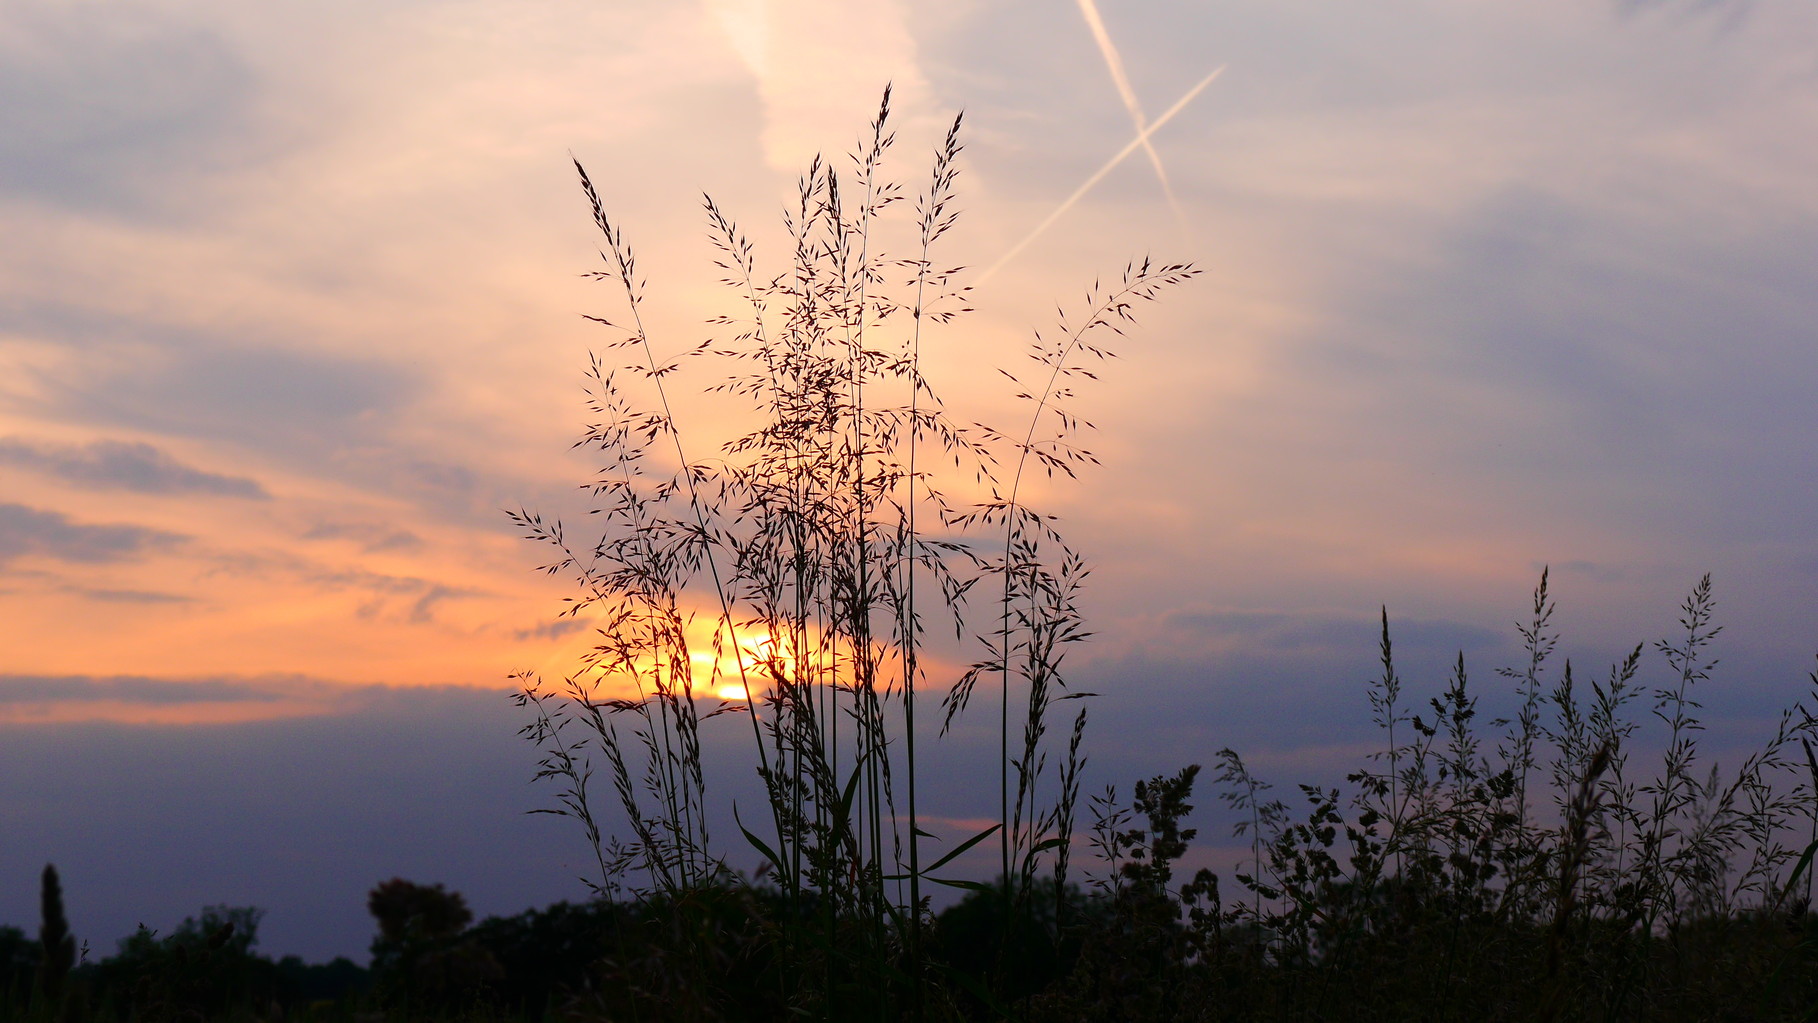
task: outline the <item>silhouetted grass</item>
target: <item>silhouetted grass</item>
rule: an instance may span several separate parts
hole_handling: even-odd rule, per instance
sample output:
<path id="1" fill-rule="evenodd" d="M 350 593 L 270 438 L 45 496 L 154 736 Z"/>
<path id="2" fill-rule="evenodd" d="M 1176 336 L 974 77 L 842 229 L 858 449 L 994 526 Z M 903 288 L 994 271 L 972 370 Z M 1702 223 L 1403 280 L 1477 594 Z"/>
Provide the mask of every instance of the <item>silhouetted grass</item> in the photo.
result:
<path id="1" fill-rule="evenodd" d="M 1816 765 L 1809 741 L 1818 724 L 1802 707 L 1786 711 L 1764 744 L 1727 775 L 1703 762 L 1698 688 L 1711 678 L 1715 599 L 1707 576 L 1683 604 L 1679 635 L 1655 644 L 1667 668 L 1666 682 L 1646 690 L 1637 683 L 1643 651 L 1638 646 L 1585 691 L 1568 663 L 1553 673 L 1552 601 L 1544 573 L 1522 632 L 1528 663 L 1502 674 L 1513 682 L 1520 711 L 1482 732 L 1462 655 L 1447 689 L 1419 710 L 1404 703 L 1385 614 L 1381 645 L 1382 672 L 1368 695 L 1385 746 L 1349 775 L 1345 788 L 1299 785 L 1297 799 L 1278 800 L 1232 749 L 1219 750 L 1217 783 L 1252 842 L 1250 859 L 1228 882 L 1206 870 L 1174 888 L 1170 866 L 1185 850 L 1181 828 L 1197 768 L 1145 783 L 1131 809 L 1100 798 L 1096 843 L 1109 869 L 1098 888 L 1120 926 L 1088 934 L 1081 966 L 1031 1018 L 1601 1020 L 1809 1019 L 1818 1003 L 1818 919 L 1809 910 Z M 1651 771 L 1638 758 L 1652 748 L 1661 759 Z"/>
<path id="2" fill-rule="evenodd" d="M 374 887 L 367 904 L 377 924 L 370 972 L 343 960 L 321 967 L 257 954 L 258 909 L 210 907 L 164 936 L 142 929 L 99 962 L 68 928 L 55 871 L 43 874 L 38 935 L 0 927 L 0 1019 L 28 1021 L 461 1021 L 767 1019 L 1282 1020 L 1809 1020 L 1818 1006 L 1818 919 L 1810 905 L 1817 721 L 1795 706 L 1731 773 L 1709 766 L 1699 740 L 1718 627 L 1708 578 L 1686 600 L 1677 636 L 1657 643 L 1652 665 L 1637 646 L 1584 688 L 1569 665 L 1553 664 L 1552 601 L 1544 575 L 1522 630 L 1526 664 L 1503 674 L 1520 708 L 1512 719 L 1484 723 L 1462 659 L 1439 694 L 1416 702 L 1398 675 L 1385 615 L 1380 674 L 1364 695 L 1385 743 L 1336 786 L 1302 785 L 1284 800 L 1230 748 L 1212 758 L 1215 792 L 1237 812 L 1250 856 L 1228 875 L 1180 866 L 1198 835 L 1190 823 L 1199 765 L 1138 782 L 1127 803 L 1111 790 L 1090 799 L 1087 885 L 1062 884 L 1035 899 L 1016 876 L 973 886 L 960 902 L 924 919 L 913 998 L 903 931 L 876 975 L 849 966 L 876 924 L 864 912 L 813 889 L 746 880 L 728 871 L 685 890 L 548 908 L 475 923 L 458 893 L 394 879 Z"/>
<path id="3" fill-rule="evenodd" d="M 730 336 L 693 345 L 657 344 L 645 331 L 636 258 L 577 162 L 607 267 L 593 274 L 623 295 L 611 349 L 635 360 L 617 370 L 594 358 L 585 445 L 602 456 L 592 490 L 604 528 L 581 542 L 527 510 L 513 516 L 580 588 L 566 613 L 590 617 L 601 641 L 561 685 L 521 678 L 544 777 L 562 785 L 554 811 L 577 819 L 596 855 L 596 895 L 630 902 L 582 1014 L 596 1018 L 1461 1019 L 1803 1019 L 1818 993 L 1808 906 L 1818 829 L 1811 716 L 1790 708 L 1763 746 L 1727 777 L 1705 766 L 1698 719 L 1718 629 L 1708 576 L 1685 602 L 1678 636 L 1658 643 L 1667 681 L 1644 688 L 1640 645 L 1589 686 L 1554 660 L 1553 604 L 1544 573 L 1521 631 L 1524 663 L 1498 672 L 1517 700 L 1514 718 L 1483 724 L 1462 654 L 1444 690 L 1414 705 L 1397 673 L 1386 608 L 1368 710 L 1383 745 L 1339 787 L 1303 785 L 1285 801 L 1229 747 L 1209 756 L 1219 797 L 1238 813 L 1251 855 L 1237 872 L 1176 877 L 1198 765 L 1091 800 L 1097 872 L 1084 894 L 1069 884 L 1087 714 L 1072 715 L 1064 754 L 1050 748 L 1052 716 L 1069 693 L 1062 670 L 1066 648 L 1085 634 L 1076 602 L 1086 563 L 1025 499 L 1031 472 L 1070 476 L 1085 462 L 1070 390 L 1141 301 L 1194 275 L 1192 267 L 1136 265 L 1031 347 L 1028 423 L 1009 433 L 955 420 L 922 373 L 921 347 L 966 304 L 960 269 L 939 270 L 930 253 L 952 223 L 959 121 L 945 137 L 915 211 L 912 258 L 885 259 L 878 238 L 902 192 L 885 177 L 889 93 L 846 177 L 815 160 L 784 219 L 792 249 L 786 270 L 761 273 L 750 242 L 710 198 L 706 216 L 738 311 L 711 321 Z M 942 692 L 943 734 L 984 692 L 995 698 L 1000 791 L 998 823 L 945 850 L 927 849 L 917 792 L 929 762 L 915 712 L 932 684 Z M 767 805 L 738 808 L 736 854 L 712 837 L 700 730 L 713 717 L 744 715 Z M 697 453 L 670 398 L 685 369 L 716 362 L 726 371 L 707 393 L 759 415 L 759 426 Z M 944 683 L 925 670 L 931 624 L 978 643 L 969 667 Z M 998 883 L 943 876 L 955 854 L 995 837 Z M 970 892 L 936 922 L 925 886 L 934 881 Z M 604 771 L 625 835 L 604 824 L 591 782 Z M 727 859 L 756 856 L 759 882 L 733 872 Z"/>
<path id="4" fill-rule="evenodd" d="M 780 898 L 767 954 L 799 978 L 778 989 L 779 1006 L 820 1016 L 920 1014 L 932 963 L 922 954 L 931 881 L 968 888 L 976 882 L 937 875 L 957 853 L 996 834 L 1009 914 L 1026 913 L 1042 869 L 1064 887 L 1086 714 L 1074 715 L 1063 763 L 1050 767 L 1047 730 L 1057 702 L 1070 698 L 1061 669 L 1067 646 L 1085 635 L 1075 601 L 1085 563 L 1025 498 L 1030 473 L 1071 474 L 1092 456 L 1075 445 L 1082 424 L 1066 409 L 1072 386 L 1104 352 L 1095 339 L 1130 322 L 1134 305 L 1197 273 L 1189 266 L 1132 265 L 1115 286 L 1091 289 L 1081 313 L 1032 345 L 1028 422 L 1009 434 L 953 419 L 922 369 L 922 345 L 966 308 L 966 290 L 933 256 L 954 221 L 960 119 L 946 132 L 914 209 L 909 258 L 883 255 L 884 225 L 904 195 L 887 177 L 889 91 L 847 176 L 815 159 L 784 218 L 792 249 L 786 270 L 761 272 L 751 242 L 710 198 L 705 213 L 737 311 L 712 321 L 731 337 L 680 348 L 648 337 L 635 255 L 577 161 L 607 267 L 590 275 L 618 287 L 624 312 L 593 319 L 618 333 L 609 348 L 635 360 L 611 371 L 596 357 L 590 372 L 592 424 L 579 444 L 597 450 L 604 469 L 590 485 L 604 529 L 577 545 L 561 525 L 524 510 L 513 518 L 560 555 L 546 571 L 570 576 L 581 591 L 564 613 L 589 616 L 601 641 L 559 687 L 526 676 L 521 701 L 537 712 L 526 732 L 544 752 L 540 776 L 563 783 L 556 812 L 578 819 L 596 855 L 595 892 L 660 900 L 681 914 L 740 885 L 710 833 L 700 729 L 714 716 L 744 715 L 767 806 L 735 808 L 743 847 Z M 927 849 L 918 800 L 926 726 L 915 715 L 930 683 L 941 691 L 945 729 L 965 711 L 981 681 L 995 691 L 1000 742 L 999 823 L 948 849 Z M 757 410 L 759 426 L 711 446 L 687 436 L 670 397 L 683 368 L 705 360 L 724 368 L 707 393 L 738 411 Z M 924 659 L 930 628 L 980 644 L 969 671 L 949 681 L 929 680 Z M 688 991 L 704 991 L 722 977 L 705 946 L 676 957 Z M 595 771 L 608 778 L 627 834 L 609 837 L 593 801 Z M 991 607 L 974 617 L 966 600 L 977 591 Z M 709 695 L 730 686 L 737 700 Z"/>

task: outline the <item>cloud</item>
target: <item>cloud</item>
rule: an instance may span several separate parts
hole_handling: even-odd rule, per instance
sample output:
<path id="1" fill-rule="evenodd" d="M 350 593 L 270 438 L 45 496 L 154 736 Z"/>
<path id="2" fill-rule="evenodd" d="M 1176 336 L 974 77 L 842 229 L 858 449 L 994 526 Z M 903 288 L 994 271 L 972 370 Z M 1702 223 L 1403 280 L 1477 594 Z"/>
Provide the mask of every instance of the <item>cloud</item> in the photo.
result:
<path id="1" fill-rule="evenodd" d="M 86 419 L 197 436 L 223 438 L 294 450 L 318 449 L 358 432 L 369 435 L 371 421 L 399 409 L 422 384 L 403 370 L 364 358 L 184 337 L 153 337 L 154 347 L 113 350 L 105 370 L 59 383 L 50 399 L 61 412 Z"/>
<path id="2" fill-rule="evenodd" d="M 1720 17 L 1719 26 L 1725 30 L 1733 30 L 1742 26 L 1754 11 L 1754 0 L 1611 0 L 1614 11 L 1624 19 L 1654 11 L 1675 12 L 1686 18 L 1705 16 Z"/>
<path id="3" fill-rule="evenodd" d="M 19 192 L 75 207 L 142 208 L 186 199 L 184 192 L 162 187 L 171 176 L 191 175 L 243 120 L 255 83 L 250 71 L 215 34 L 131 8 L 27 1 L 0 13 L 0 94 L 10 98 L 0 106 L 0 192 Z"/>
<path id="4" fill-rule="evenodd" d="M 1138 135 L 1097 170 L 1019 242 L 978 276 L 978 280 L 981 284 L 1014 258 L 1065 213 L 1073 207 L 1128 156 L 1139 147 L 1150 146 L 1150 137 L 1182 110 L 1224 71 L 1222 64 L 1203 78 L 1151 124 L 1140 129 Z M 1164 177 L 1163 185 L 1172 202 L 1173 195 Z"/>
<path id="5" fill-rule="evenodd" d="M 121 603 L 146 605 L 155 604 L 188 603 L 193 602 L 194 598 L 182 595 L 159 592 L 136 590 L 73 587 L 69 590 L 87 599 L 110 603 Z"/>
<path id="6" fill-rule="evenodd" d="M 510 634 L 512 638 L 520 641 L 536 639 L 543 640 L 559 639 L 590 628 L 593 623 L 576 618 L 563 618 L 530 628 L 513 630 Z M 1818 563 L 1814 563 L 1813 571 L 1818 573 Z"/>
<path id="7" fill-rule="evenodd" d="M 357 523 L 321 523 L 303 534 L 303 539 L 318 540 L 346 539 L 359 544 L 363 550 L 369 553 L 409 550 L 422 546 L 422 539 L 410 531 L 381 525 Z"/>
<path id="8" fill-rule="evenodd" d="M 857 138 L 848 126 L 875 112 L 875 98 L 891 83 L 898 107 L 927 90 L 918 64 L 907 5 L 896 2 L 851 4 L 835 0 L 706 0 L 706 7 L 743 63 L 756 77 L 766 113 L 762 143 L 771 169 L 797 173 L 815 155 Z M 829 136 L 828 126 L 838 126 L 843 134 Z"/>
<path id="9" fill-rule="evenodd" d="M 1339 318 L 1351 324 L 1341 341 L 1309 340 L 1298 367 L 1379 424 L 1378 443 L 1457 479 L 1506 478 L 1544 470 L 1555 488 L 1577 489 L 1570 501 L 1601 506 L 1600 515 L 1622 514 L 1651 529 L 1742 518 L 1789 536 L 1807 536 L 1812 522 L 1804 483 L 1818 462 L 1802 440 L 1818 422 L 1802 391 L 1814 365 L 1806 335 L 1818 306 L 1806 284 L 1786 276 L 1818 242 L 1818 215 L 1772 198 L 1757 198 L 1736 180 L 1737 200 L 1719 215 L 1691 189 L 1696 182 L 1662 173 L 1655 191 L 1618 200 L 1573 182 L 1506 184 L 1462 206 L 1433 238 L 1429 255 L 1377 278 L 1359 274 L 1356 294 L 1335 298 Z M 1738 487 L 1753 492 L 1748 503 L 1728 499 Z"/>
<path id="10" fill-rule="evenodd" d="M 1208 644 L 1226 652 L 1241 652 L 1253 655 L 1294 654 L 1318 651 L 1338 653 L 1373 652 L 1381 636 L 1381 619 L 1313 612 L 1277 612 L 1252 610 L 1202 609 L 1169 612 L 1161 617 L 1161 633 L 1175 643 Z M 1388 630 L 1396 647 L 1442 652 L 1498 646 L 1504 638 L 1500 632 L 1467 623 L 1438 620 L 1403 620 L 1390 615 Z"/>
<path id="11" fill-rule="evenodd" d="M 319 676 L 296 673 L 166 675 L 132 674 L 67 674 L 22 672 L 0 674 L 0 728 L 30 722 L 65 724 L 108 721 L 145 726 L 196 727 L 362 714 L 381 708 L 401 708 L 432 693 L 465 693 L 461 687 L 406 688 L 338 682 Z"/>
<path id="12" fill-rule="evenodd" d="M 108 701 L 163 706 L 178 704 L 236 702 L 270 702 L 296 695 L 294 689 L 310 684 L 297 678 L 176 680 L 130 675 L 106 676 L 61 676 L 0 674 L 0 705 L 28 703 Z"/>
<path id="13" fill-rule="evenodd" d="M 82 486 L 125 490 L 150 494 L 196 493 L 264 499 L 270 496 L 256 480 L 207 472 L 181 463 L 151 444 L 105 440 L 82 445 L 66 445 L 9 437 L 0 439 L 0 462 L 34 469 Z"/>
<path id="14" fill-rule="evenodd" d="M 478 595 L 476 591 L 439 584 L 434 584 L 413 603 L 409 615 L 409 621 L 416 624 L 425 623 L 433 620 L 435 607 L 445 600 L 457 599 Z"/>
<path id="15" fill-rule="evenodd" d="M 1113 779 L 1127 780 L 1192 763 L 1207 763 L 1221 747 L 1268 756 L 1305 757 L 1370 741 L 1375 732 L 1368 697 L 1370 681 L 1381 678 L 1379 617 L 1322 610 L 1257 610 L 1215 607 L 1192 607 L 1159 614 L 1124 637 L 1091 644 L 1070 660 L 1067 672 L 1072 688 L 1101 694 L 1088 702 L 1093 761 Z M 1397 676 L 1403 680 L 1403 711 L 1416 712 L 1442 691 L 1461 651 L 1486 720 L 1504 712 L 1508 693 L 1493 669 L 1519 661 L 1520 655 L 1504 632 L 1460 621 L 1395 617 L 1389 620 Z"/>
<path id="16" fill-rule="evenodd" d="M 101 563 L 128 560 L 151 551 L 170 547 L 188 539 L 183 535 L 145 527 L 120 524 L 85 524 L 73 522 L 61 513 L 14 504 L 0 504 L 0 565 L 20 556 L 39 555 L 72 562 Z"/>
<path id="17" fill-rule="evenodd" d="M 354 612 L 357 619 L 375 621 L 379 620 L 422 624 L 434 621 L 437 607 L 446 601 L 487 596 L 482 590 L 447 584 L 417 577 L 395 575 L 358 569 L 307 572 L 304 577 L 313 583 L 332 590 L 370 593 Z"/>

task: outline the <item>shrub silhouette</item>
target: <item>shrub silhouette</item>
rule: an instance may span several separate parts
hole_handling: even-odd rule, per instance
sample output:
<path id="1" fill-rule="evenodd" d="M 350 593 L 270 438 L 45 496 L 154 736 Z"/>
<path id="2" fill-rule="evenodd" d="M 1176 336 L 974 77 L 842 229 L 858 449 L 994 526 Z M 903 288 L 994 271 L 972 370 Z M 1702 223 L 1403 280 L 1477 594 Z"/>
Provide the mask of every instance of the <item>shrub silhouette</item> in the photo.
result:
<path id="1" fill-rule="evenodd" d="M 253 952 L 263 911 L 252 907 L 214 906 L 206 907 L 199 916 L 187 918 L 168 935 L 161 937 L 143 925 L 134 935 L 122 940 L 116 956 L 95 965 L 94 980 L 122 1015 L 146 1021 L 212 1018 L 235 1006 L 270 1003 L 280 993 L 274 964 Z"/>
<path id="2" fill-rule="evenodd" d="M 28 1001 L 36 981 L 39 964 L 42 958 L 42 942 L 29 937 L 20 927 L 0 926 L 0 1005 L 23 1005 Z"/>
<path id="3" fill-rule="evenodd" d="M 490 917 L 472 926 L 466 935 L 497 962 L 501 974 L 489 987 L 489 996 L 503 1010 L 537 1020 L 581 999 L 611 971 L 610 963 L 626 958 L 625 935 L 630 932 L 629 907 L 595 900 L 581 905 L 564 902 L 506 917 Z"/>

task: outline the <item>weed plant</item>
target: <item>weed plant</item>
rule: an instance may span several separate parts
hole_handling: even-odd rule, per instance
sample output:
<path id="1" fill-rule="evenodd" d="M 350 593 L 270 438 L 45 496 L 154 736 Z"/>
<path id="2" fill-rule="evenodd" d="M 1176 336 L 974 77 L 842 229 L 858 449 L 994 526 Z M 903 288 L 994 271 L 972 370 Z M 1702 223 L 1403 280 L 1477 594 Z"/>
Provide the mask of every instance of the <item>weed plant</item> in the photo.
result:
<path id="1" fill-rule="evenodd" d="M 914 202 L 909 256 L 885 253 L 886 222 L 907 203 L 885 171 L 892 136 L 888 92 L 846 174 L 815 159 L 783 219 L 792 248 L 786 270 L 760 271 L 752 243 L 710 197 L 704 211 L 736 312 L 713 319 L 719 337 L 681 347 L 649 337 L 635 255 L 577 160 L 576 169 L 602 240 L 603 268 L 588 275 L 616 287 L 622 303 L 607 350 L 632 362 L 610 369 L 596 356 L 589 373 L 590 424 L 579 444 L 597 451 L 602 469 L 589 484 L 604 529 L 577 543 L 561 523 L 521 510 L 513 519 L 558 554 L 545 570 L 570 577 L 580 591 L 564 611 L 593 624 L 600 639 L 574 674 L 556 685 L 525 675 L 520 700 L 536 714 L 526 733 L 542 750 L 541 774 L 562 786 L 555 811 L 579 820 L 595 853 L 597 894 L 662 900 L 679 920 L 680 964 L 691 990 L 712 991 L 711 957 L 692 947 L 691 914 L 711 916 L 732 878 L 725 847 L 712 841 L 701 729 L 713 717 L 743 716 L 768 806 L 735 808 L 738 828 L 778 901 L 772 954 L 809 982 L 776 992 L 779 1007 L 819 1015 L 919 1013 L 932 962 L 922 952 L 931 883 L 978 886 L 940 873 L 955 856 L 995 835 L 1010 914 L 1026 911 L 1042 875 L 1064 890 L 1082 757 L 1083 709 L 1067 723 L 1071 739 L 1050 765 L 1050 720 L 1070 694 L 1061 669 L 1067 647 L 1085 635 L 1076 604 L 1085 564 L 1027 499 L 1034 473 L 1069 476 L 1092 456 L 1076 444 L 1085 424 L 1068 409 L 1073 386 L 1105 352 L 1098 341 L 1131 321 L 1135 304 L 1196 274 L 1189 265 L 1132 264 L 1116 284 L 1089 292 L 1080 312 L 1034 343 L 1021 397 L 1031 407 L 1027 424 L 1010 433 L 956 421 L 922 371 L 922 346 L 968 307 L 959 269 L 935 262 L 938 244 L 955 222 L 960 119 L 936 149 L 927 185 Z M 949 847 L 933 847 L 919 802 L 934 695 L 944 734 L 984 691 L 994 698 L 1000 741 L 999 822 Z M 712 448 L 685 431 L 670 398 L 681 372 L 708 362 L 725 368 L 706 393 L 761 416 L 759 426 Z M 970 669 L 944 682 L 929 675 L 931 633 L 980 644 Z M 629 834 L 609 837 L 594 800 L 596 771 L 610 784 Z"/>
<path id="2" fill-rule="evenodd" d="M 1644 651 L 1639 645 L 1585 690 L 1568 662 L 1554 672 L 1553 602 L 1544 572 L 1521 631 L 1525 665 L 1499 673 L 1513 684 L 1517 713 L 1483 732 L 1462 654 L 1443 693 L 1419 708 L 1405 701 L 1384 613 L 1380 674 L 1368 687 L 1369 706 L 1384 743 L 1340 788 L 1301 784 L 1297 800 L 1282 800 L 1228 747 L 1215 757 L 1217 793 L 1240 817 L 1235 831 L 1252 843 L 1230 891 L 1207 869 L 1174 888 L 1173 869 L 1194 833 L 1181 827 L 1198 767 L 1139 784 L 1133 806 L 1123 807 L 1112 793 L 1094 799 L 1094 845 L 1104 866 L 1096 912 L 1116 922 L 1089 935 L 1080 965 L 1033 1016 L 1057 1019 L 1423 1019 L 1618 1020 L 1811 1019 L 1818 999 L 1818 920 L 1809 911 L 1818 764 L 1811 745 L 1818 723 L 1802 705 L 1784 712 L 1764 744 L 1727 775 L 1700 748 L 1700 687 L 1712 675 L 1715 598 L 1707 575 L 1683 604 L 1678 634 L 1655 645 L 1666 667 L 1665 681 L 1648 688 L 1638 681 Z M 1661 756 L 1653 772 L 1634 759 L 1652 749 Z"/>

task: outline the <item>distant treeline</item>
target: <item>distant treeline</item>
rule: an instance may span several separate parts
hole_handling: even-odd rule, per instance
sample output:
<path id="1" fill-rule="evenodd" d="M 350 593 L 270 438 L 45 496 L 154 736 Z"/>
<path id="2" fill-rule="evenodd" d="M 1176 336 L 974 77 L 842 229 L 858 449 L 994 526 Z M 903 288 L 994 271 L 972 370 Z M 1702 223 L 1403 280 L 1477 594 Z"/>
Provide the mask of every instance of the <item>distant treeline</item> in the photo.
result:
<path id="1" fill-rule="evenodd" d="M 622 907 L 560 903 L 509 917 L 490 917 L 476 923 L 461 894 L 396 878 L 374 887 L 367 900 L 378 927 L 370 969 L 341 956 L 325 964 L 307 964 L 295 955 L 274 960 L 256 951 L 262 909 L 212 905 L 163 936 L 145 927 L 120 942 L 116 954 L 98 959 L 68 931 L 57 872 L 48 865 L 42 877 L 42 919 L 35 939 L 18 927 L 0 926 L 0 1020 L 95 1021 L 425 1019 L 459 1018 L 539 1020 L 589 982 L 589 968 L 608 950 L 606 940 Z"/>
<path id="2" fill-rule="evenodd" d="M 1069 884 L 1035 900 L 1005 884 L 977 885 L 958 903 L 930 917 L 914 961 L 902 944 L 880 970 L 844 972 L 840 935 L 867 922 L 729 875 L 684 897 L 556 905 L 476 922 L 460 893 L 396 878 L 376 886 L 367 900 L 377 926 L 370 969 L 342 957 L 316 966 L 291 955 L 275 961 L 255 951 L 262 910 L 211 906 L 164 936 L 143 928 L 99 961 L 68 931 L 55 869 L 45 868 L 39 936 L 0 926 L 0 1019 L 34 1023 L 225 1021 L 431 1021 L 876 1019 L 1083 1021 L 1172 1020 L 1808 1020 L 1818 1004 L 1818 916 L 1784 887 L 1785 905 L 1689 912 L 1664 927 L 1638 927 L 1577 902 L 1563 873 L 1541 887 L 1552 896 L 1525 905 L 1470 857 L 1403 855 L 1399 872 L 1369 880 L 1322 850 L 1368 851 L 1381 821 L 1339 817 L 1328 793 L 1309 786 L 1307 820 L 1275 832 L 1264 876 L 1239 875 L 1242 896 L 1231 898 L 1210 871 L 1179 879 L 1174 873 L 1195 832 L 1182 826 L 1198 767 L 1137 785 L 1133 804 L 1101 813 L 1094 843 L 1110 868 L 1089 893 Z M 810 928 L 836 936 L 824 947 L 798 940 Z"/>

